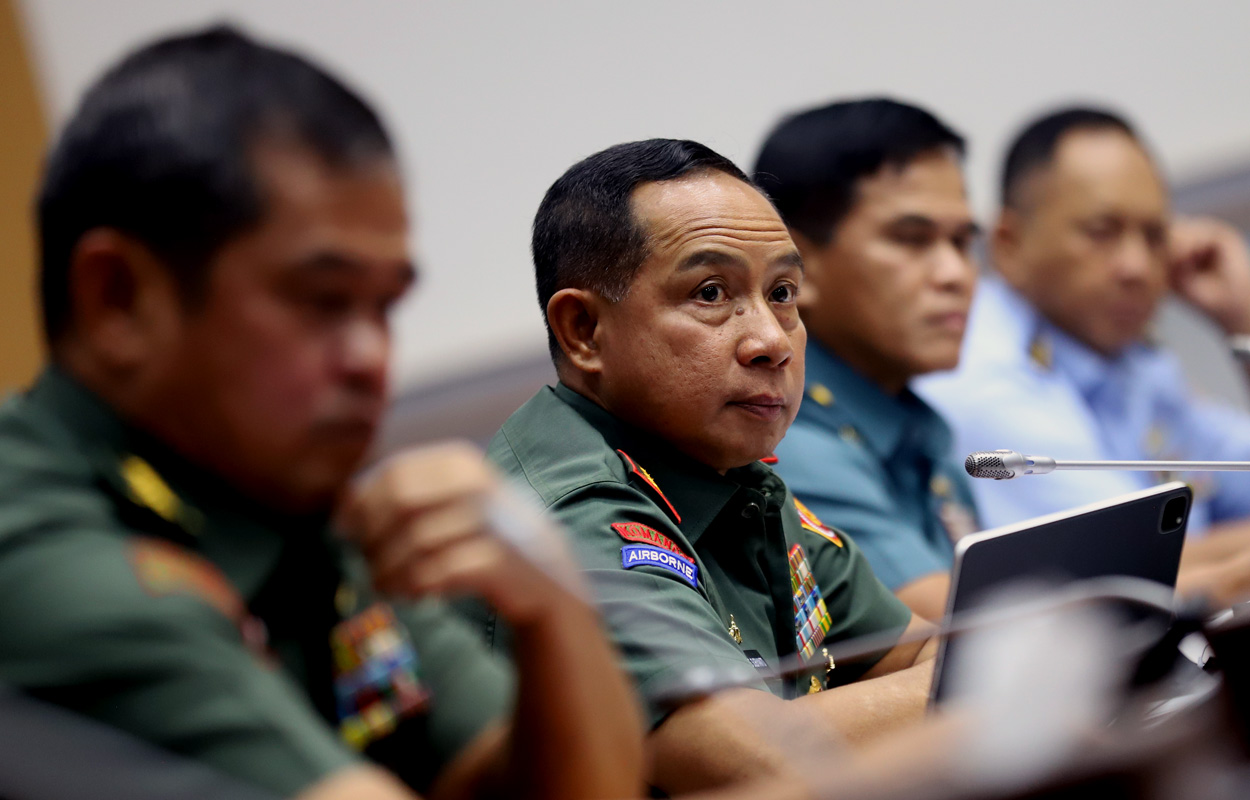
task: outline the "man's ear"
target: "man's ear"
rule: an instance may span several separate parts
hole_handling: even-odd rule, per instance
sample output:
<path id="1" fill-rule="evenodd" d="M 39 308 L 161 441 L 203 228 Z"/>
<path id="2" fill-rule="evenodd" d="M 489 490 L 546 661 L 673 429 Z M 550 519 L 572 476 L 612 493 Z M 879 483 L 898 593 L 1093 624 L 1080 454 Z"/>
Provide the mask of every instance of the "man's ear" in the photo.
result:
<path id="1" fill-rule="evenodd" d="M 111 228 L 97 228 L 89 231 L 80 238 L 73 251 L 68 277 L 71 335 L 109 367 L 122 369 L 133 368 L 145 361 L 176 322 L 181 301 L 168 268 L 148 247 L 131 236 Z"/>
<path id="2" fill-rule="evenodd" d="M 607 300 L 594 291 L 572 288 L 565 288 L 555 293 L 548 301 L 546 310 L 548 323 L 568 362 L 582 372 L 597 373 L 601 371 L 602 365 L 600 317 Z"/>
<path id="3" fill-rule="evenodd" d="M 1010 284 L 1018 286 L 1020 261 L 1019 257 L 1024 221 L 1023 216 L 1016 209 L 1002 208 L 992 230 L 989 243 L 990 256 L 993 266 L 1004 278 Z"/>
<path id="4" fill-rule="evenodd" d="M 825 259 L 827 245 L 820 245 L 794 228 L 790 228 L 789 233 L 802 258 L 804 270 L 802 287 L 798 296 L 797 303 L 800 311 L 817 308 L 820 302 L 820 291 L 819 286 L 823 283 L 821 279 L 826 268 Z"/>

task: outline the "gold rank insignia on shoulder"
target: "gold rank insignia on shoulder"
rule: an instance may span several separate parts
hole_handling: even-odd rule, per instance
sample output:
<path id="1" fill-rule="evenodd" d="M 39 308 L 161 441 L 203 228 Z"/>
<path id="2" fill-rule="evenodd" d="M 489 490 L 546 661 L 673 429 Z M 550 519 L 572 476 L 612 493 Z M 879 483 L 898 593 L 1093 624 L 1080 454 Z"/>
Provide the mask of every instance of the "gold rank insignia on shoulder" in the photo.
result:
<path id="1" fill-rule="evenodd" d="M 737 624 L 733 614 L 730 614 L 730 620 L 728 630 L 729 635 L 737 644 L 742 645 L 743 639 L 740 628 Z"/>
<path id="2" fill-rule="evenodd" d="M 816 403 L 824 407 L 828 407 L 833 405 L 835 401 L 835 396 L 829 388 L 822 384 L 817 383 L 812 385 L 808 391 L 808 396 Z"/>
<path id="3" fill-rule="evenodd" d="M 152 511 L 167 521 L 173 523 L 178 523 L 182 504 L 178 496 L 148 462 L 137 456 L 131 455 L 125 457 L 120 464 L 120 471 L 132 501 Z"/>
<path id="4" fill-rule="evenodd" d="M 1148 457 L 1156 459 L 1161 458 L 1167 443 L 1167 437 L 1163 426 L 1157 423 L 1153 423 L 1149 428 L 1146 435 L 1144 443 L 1145 451 Z"/>
<path id="5" fill-rule="evenodd" d="M 676 522 L 681 523 L 681 516 L 648 472 L 638 464 L 627 454 L 622 449 L 617 449 L 617 453 L 623 458 L 631 474 L 635 475 L 661 499 L 672 514 Z"/>
<path id="6" fill-rule="evenodd" d="M 1028 354 L 1033 363 L 1045 370 L 1051 370 L 1053 366 L 1053 351 L 1049 342 L 1040 334 L 1033 338 L 1029 346 Z"/>
<path id="7" fill-rule="evenodd" d="M 122 458 L 118 466 L 119 474 L 124 484 L 127 498 L 135 504 L 152 512 L 166 521 L 178 526 L 185 532 L 192 535 L 199 535 L 205 521 L 201 513 L 191 505 L 184 503 L 178 495 L 146 460 L 134 455 L 127 455 Z"/>

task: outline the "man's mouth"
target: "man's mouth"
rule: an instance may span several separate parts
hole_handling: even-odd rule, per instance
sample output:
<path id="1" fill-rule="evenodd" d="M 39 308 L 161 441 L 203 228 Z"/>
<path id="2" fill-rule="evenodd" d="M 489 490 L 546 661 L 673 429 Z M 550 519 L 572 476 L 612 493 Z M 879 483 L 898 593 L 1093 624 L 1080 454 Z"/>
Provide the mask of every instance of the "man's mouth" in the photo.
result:
<path id="1" fill-rule="evenodd" d="M 758 394 L 740 400 L 730 401 L 728 405 L 738 408 L 759 419 L 766 421 L 774 421 L 781 418 L 785 411 L 786 405 L 784 398 L 780 395 Z"/>

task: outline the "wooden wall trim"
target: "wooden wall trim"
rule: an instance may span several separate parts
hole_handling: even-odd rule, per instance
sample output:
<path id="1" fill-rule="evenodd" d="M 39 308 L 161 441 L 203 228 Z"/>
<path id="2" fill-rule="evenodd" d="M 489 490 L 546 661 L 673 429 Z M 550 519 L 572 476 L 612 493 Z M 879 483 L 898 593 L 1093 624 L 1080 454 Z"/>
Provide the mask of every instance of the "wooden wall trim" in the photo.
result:
<path id="1" fill-rule="evenodd" d="M 16 0 L 0 0 L 0 110 L 0 239 L 0 393 L 26 385 L 36 373 L 43 359 L 43 349 L 36 298 L 36 244 L 33 215 L 33 195 L 48 134 L 28 44 Z"/>

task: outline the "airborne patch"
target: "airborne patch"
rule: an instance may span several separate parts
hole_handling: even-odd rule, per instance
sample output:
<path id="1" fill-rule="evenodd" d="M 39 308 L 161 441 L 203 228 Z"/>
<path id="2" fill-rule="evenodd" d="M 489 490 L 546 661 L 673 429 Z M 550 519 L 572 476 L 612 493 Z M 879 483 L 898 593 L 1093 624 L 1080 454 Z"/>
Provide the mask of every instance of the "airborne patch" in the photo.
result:
<path id="1" fill-rule="evenodd" d="M 630 470 L 631 474 L 635 475 L 647 485 L 665 504 L 677 522 L 681 523 L 681 516 L 674 507 L 648 472 L 640 466 L 627 454 L 622 450 L 618 449 L 616 450 L 625 461 Z"/>
<path id="2" fill-rule="evenodd" d="M 845 546 L 837 533 L 822 523 L 816 515 L 795 497 L 794 502 L 803 528 L 821 536 L 839 547 Z"/>
<path id="3" fill-rule="evenodd" d="M 618 523 L 611 523 L 611 527 L 623 538 L 629 541 L 637 542 L 660 547 L 676 554 L 688 560 L 693 560 L 682 549 L 663 533 L 643 524 L 634 522 L 622 522 Z"/>
<path id="4" fill-rule="evenodd" d="M 789 561 L 797 645 L 804 658 L 812 657 L 833 624 L 821 592 L 812 575 L 802 546 L 797 544 L 789 550 Z"/>
<path id="5" fill-rule="evenodd" d="M 676 574 L 693 587 L 697 587 L 698 575 L 698 566 L 688 558 L 654 546 L 638 544 L 624 546 L 621 553 L 622 567 L 626 569 L 647 565 L 660 567 Z"/>

